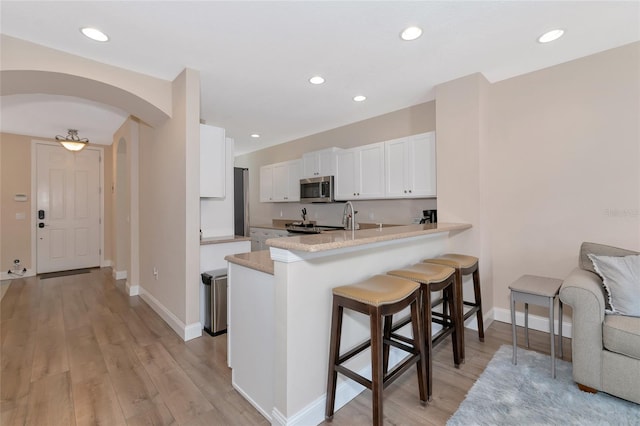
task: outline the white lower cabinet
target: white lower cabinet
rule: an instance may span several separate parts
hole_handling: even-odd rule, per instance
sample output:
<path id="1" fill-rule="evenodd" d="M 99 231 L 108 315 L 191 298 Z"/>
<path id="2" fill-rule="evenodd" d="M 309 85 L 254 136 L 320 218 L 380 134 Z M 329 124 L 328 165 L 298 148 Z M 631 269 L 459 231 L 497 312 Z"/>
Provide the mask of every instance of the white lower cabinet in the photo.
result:
<path id="1" fill-rule="evenodd" d="M 266 228 L 250 227 L 251 251 L 255 251 L 266 250 L 269 248 L 266 244 L 266 240 L 273 238 L 278 238 L 290 236 L 289 235 L 288 231 L 284 230 Z"/>

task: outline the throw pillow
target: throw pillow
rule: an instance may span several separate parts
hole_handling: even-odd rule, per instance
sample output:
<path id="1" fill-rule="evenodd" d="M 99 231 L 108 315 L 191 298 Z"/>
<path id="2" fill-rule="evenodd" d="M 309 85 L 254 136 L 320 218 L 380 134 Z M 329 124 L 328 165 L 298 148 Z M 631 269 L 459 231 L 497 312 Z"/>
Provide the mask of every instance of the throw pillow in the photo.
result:
<path id="1" fill-rule="evenodd" d="M 611 313 L 631 316 L 640 317 L 640 255 L 633 255 L 620 257 L 604 256 L 600 256 L 589 254 L 589 257 L 593 263 L 594 268 L 603 280 L 611 310 L 607 309 L 607 313 Z"/>

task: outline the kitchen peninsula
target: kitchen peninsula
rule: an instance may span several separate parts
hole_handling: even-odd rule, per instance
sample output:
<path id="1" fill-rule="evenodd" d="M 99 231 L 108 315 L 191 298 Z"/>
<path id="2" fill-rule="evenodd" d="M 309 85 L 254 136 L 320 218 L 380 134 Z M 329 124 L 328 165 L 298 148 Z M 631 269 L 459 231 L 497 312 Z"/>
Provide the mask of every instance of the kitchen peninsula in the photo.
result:
<path id="1" fill-rule="evenodd" d="M 324 420 L 324 410 L 332 296 L 332 287 L 356 282 L 367 277 L 411 264 L 447 252 L 449 237 L 470 228 L 468 224 L 432 224 L 385 227 L 355 231 L 331 231 L 320 234 L 271 239 L 266 242 L 270 249 L 268 258 L 265 252 L 226 256 L 229 263 L 229 360 L 233 373 L 233 385 L 273 424 L 318 424 Z M 367 318 L 357 313 L 345 312 L 342 337 L 342 349 L 347 350 L 367 338 L 370 329 Z M 353 398 L 364 388 L 349 380 L 338 382 L 336 402 L 337 409 Z M 350 361 L 353 368 L 367 375 L 368 351 Z"/>

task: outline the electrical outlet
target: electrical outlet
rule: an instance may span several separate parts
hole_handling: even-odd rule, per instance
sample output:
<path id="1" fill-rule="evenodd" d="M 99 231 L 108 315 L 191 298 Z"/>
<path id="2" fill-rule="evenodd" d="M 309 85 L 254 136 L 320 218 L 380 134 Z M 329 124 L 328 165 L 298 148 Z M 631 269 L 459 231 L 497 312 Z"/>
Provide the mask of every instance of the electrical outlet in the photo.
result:
<path id="1" fill-rule="evenodd" d="M 158 271 L 157 267 L 154 267 L 153 270 L 153 274 L 155 278 L 155 280 L 156 280 L 160 279 L 158 277 Z"/>

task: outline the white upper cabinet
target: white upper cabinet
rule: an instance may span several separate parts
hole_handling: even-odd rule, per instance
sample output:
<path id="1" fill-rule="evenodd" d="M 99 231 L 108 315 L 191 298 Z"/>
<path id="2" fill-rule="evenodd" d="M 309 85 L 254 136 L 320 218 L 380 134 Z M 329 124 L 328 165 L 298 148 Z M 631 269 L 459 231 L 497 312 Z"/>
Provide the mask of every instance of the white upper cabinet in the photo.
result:
<path id="1" fill-rule="evenodd" d="M 300 200 L 299 184 L 300 176 L 300 168 L 301 160 L 290 161 L 263 166 L 260 169 L 260 202 L 291 202 Z"/>
<path id="2" fill-rule="evenodd" d="M 411 198 L 436 197 L 436 167 L 435 144 L 435 132 L 422 134 L 391 140 L 385 142 L 385 198 Z"/>
<path id="3" fill-rule="evenodd" d="M 385 192 L 385 184 L 384 161 L 385 147 L 384 142 L 381 142 L 345 150 L 337 153 L 336 160 L 335 199 L 340 200 L 373 199 L 384 198 Z"/>
<path id="4" fill-rule="evenodd" d="M 200 127 L 200 197 L 205 198 L 209 197 L 214 198 L 224 198 L 226 193 L 225 189 L 226 183 L 225 176 L 226 172 L 225 129 L 201 124 Z"/>
<path id="5" fill-rule="evenodd" d="M 260 169 L 260 202 L 269 202 L 273 201 L 273 167 L 270 165 L 266 166 L 262 166 Z"/>
<path id="6" fill-rule="evenodd" d="M 336 174 L 336 153 L 341 150 L 334 147 L 318 151 L 303 154 L 302 159 L 302 169 L 301 178 L 308 178 L 324 176 L 332 176 Z"/>

